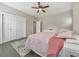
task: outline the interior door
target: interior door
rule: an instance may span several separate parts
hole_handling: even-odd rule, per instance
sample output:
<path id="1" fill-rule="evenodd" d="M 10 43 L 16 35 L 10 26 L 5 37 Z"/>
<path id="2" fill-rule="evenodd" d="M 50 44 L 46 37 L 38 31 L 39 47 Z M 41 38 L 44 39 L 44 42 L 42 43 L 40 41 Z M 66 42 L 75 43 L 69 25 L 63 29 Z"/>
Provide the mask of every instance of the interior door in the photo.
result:
<path id="1" fill-rule="evenodd" d="M 4 13 L 3 18 L 4 18 L 3 23 L 4 21 L 4 27 L 3 25 L 4 29 L 3 31 L 4 37 L 3 38 L 3 42 L 10 41 L 16 39 L 16 22 L 15 15 L 10 14 L 6 13 Z"/>
<path id="2" fill-rule="evenodd" d="M 37 21 L 36 24 L 36 31 L 37 33 L 42 31 L 41 21 Z"/>
<path id="3" fill-rule="evenodd" d="M 2 13 L 0 11 L 0 45 L 2 42 Z"/>

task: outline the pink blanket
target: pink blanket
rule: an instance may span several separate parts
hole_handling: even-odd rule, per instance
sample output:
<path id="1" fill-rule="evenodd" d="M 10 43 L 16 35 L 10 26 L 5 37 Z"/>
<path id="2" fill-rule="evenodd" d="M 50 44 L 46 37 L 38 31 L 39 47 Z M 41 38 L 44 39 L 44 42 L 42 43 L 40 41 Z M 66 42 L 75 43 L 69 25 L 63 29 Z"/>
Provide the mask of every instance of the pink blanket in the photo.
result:
<path id="1" fill-rule="evenodd" d="M 56 35 L 54 36 L 49 40 L 48 45 L 48 57 L 57 57 L 59 53 L 64 45 L 64 39 L 56 37 Z"/>

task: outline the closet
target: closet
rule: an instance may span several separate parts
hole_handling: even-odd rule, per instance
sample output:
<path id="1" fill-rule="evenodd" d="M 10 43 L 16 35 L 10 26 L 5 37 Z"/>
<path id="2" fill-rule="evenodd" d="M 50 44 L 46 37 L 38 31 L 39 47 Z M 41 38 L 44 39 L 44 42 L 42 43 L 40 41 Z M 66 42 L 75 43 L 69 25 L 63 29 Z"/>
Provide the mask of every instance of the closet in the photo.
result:
<path id="1" fill-rule="evenodd" d="M 17 20 L 16 21 L 16 39 L 21 38 L 26 36 L 26 18 L 18 16 L 16 16 Z"/>
<path id="2" fill-rule="evenodd" d="M 25 37 L 26 37 L 26 17 L 19 16 L 7 13 L 3 12 L 0 14 L 0 32 L 3 32 L 1 33 L 3 34 L 0 33 L 0 42 L 4 43 L 2 42 L 7 42 L 12 40 L 19 39 Z M 2 29 L 2 30 L 1 31 L 1 29 Z M 1 39 L 1 37 L 2 37 L 2 38 Z"/>

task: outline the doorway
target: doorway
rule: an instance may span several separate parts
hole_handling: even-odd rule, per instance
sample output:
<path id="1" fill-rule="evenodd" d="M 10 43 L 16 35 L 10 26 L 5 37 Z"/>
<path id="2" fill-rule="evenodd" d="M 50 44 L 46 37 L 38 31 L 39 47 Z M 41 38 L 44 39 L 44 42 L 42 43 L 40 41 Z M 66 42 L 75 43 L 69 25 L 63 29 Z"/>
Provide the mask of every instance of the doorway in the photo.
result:
<path id="1" fill-rule="evenodd" d="M 33 34 L 36 33 L 36 21 L 33 21 Z"/>

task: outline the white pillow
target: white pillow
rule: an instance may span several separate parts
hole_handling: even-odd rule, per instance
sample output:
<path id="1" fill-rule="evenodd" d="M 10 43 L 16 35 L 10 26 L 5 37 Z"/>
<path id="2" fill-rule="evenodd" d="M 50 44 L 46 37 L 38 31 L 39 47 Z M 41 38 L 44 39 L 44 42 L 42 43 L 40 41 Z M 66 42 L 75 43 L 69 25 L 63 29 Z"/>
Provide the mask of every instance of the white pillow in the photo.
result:
<path id="1" fill-rule="evenodd" d="M 43 32 L 57 32 L 57 28 L 51 28 L 43 30 Z"/>
<path id="2" fill-rule="evenodd" d="M 66 30 L 62 29 L 64 30 L 59 30 L 59 32 L 58 32 L 56 37 L 65 38 L 73 38 L 72 31 Z"/>

